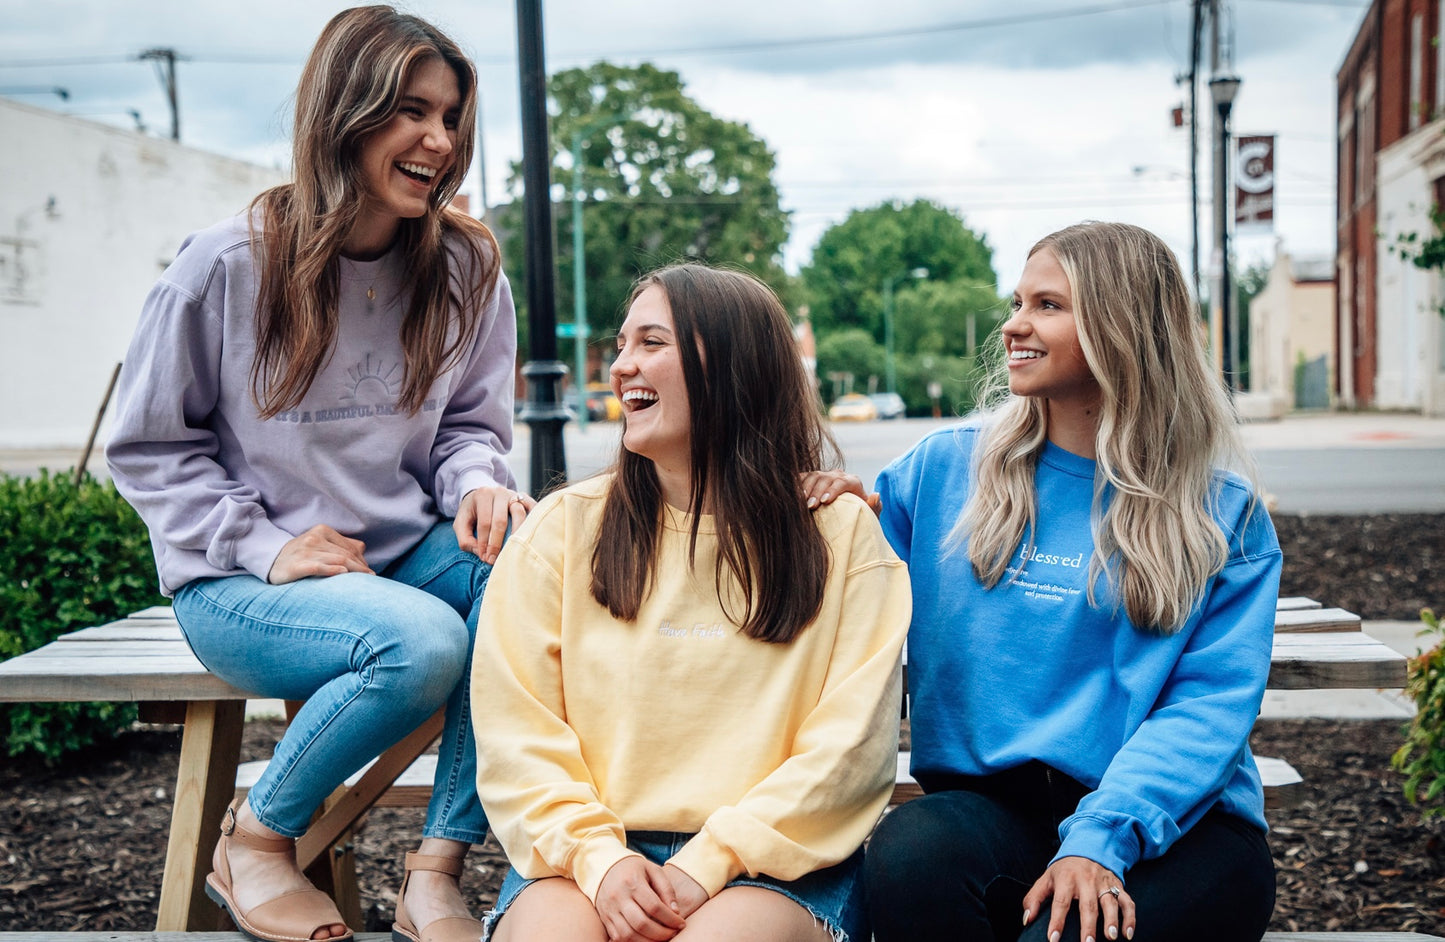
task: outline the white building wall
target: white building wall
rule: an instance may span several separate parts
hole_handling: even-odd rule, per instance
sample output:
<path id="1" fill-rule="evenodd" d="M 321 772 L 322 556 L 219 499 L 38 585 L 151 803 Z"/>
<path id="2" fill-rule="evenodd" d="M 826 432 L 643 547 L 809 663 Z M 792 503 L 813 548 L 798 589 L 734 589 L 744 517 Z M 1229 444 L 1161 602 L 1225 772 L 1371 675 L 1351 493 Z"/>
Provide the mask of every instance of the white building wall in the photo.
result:
<path id="1" fill-rule="evenodd" d="M 1445 302 L 1445 280 L 1439 273 L 1423 271 L 1401 257 L 1396 248 L 1398 236 L 1414 232 L 1425 238 L 1435 231 L 1428 215 L 1434 200 L 1433 181 L 1445 175 L 1445 121 L 1438 120 L 1424 126 L 1378 154 L 1377 205 L 1377 357 L 1376 404 L 1378 408 L 1418 410 L 1428 415 L 1445 415 L 1445 320 L 1438 311 Z"/>
<path id="2" fill-rule="evenodd" d="M 82 447 L 115 365 L 125 355 L 144 297 L 188 234 L 243 210 L 254 195 L 284 180 L 282 172 L 191 149 L 172 142 L 0 99 L 0 447 Z"/>

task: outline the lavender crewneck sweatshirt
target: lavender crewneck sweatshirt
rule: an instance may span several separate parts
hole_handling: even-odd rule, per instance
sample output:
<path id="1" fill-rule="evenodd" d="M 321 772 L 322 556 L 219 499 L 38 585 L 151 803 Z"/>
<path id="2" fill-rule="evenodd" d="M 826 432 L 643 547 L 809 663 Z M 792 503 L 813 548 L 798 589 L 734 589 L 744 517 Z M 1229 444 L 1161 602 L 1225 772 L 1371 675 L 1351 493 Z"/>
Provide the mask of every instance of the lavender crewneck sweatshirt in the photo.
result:
<path id="1" fill-rule="evenodd" d="M 365 543 L 367 563 L 378 572 L 416 543 L 437 520 L 455 515 L 461 495 L 483 485 L 515 486 L 505 459 L 511 445 L 516 324 L 510 289 L 504 276 L 488 298 L 474 339 L 458 364 L 438 377 L 420 412 L 411 416 L 396 407 L 404 369 L 400 327 L 409 297 L 396 250 L 374 261 L 340 261 L 340 318 L 334 349 L 297 408 L 262 421 L 252 399 L 250 374 L 255 348 L 256 278 L 247 222 L 244 214 L 192 235 L 148 296 L 122 372 L 107 460 L 113 479 L 149 528 L 162 590 L 168 596 L 192 579 L 250 573 L 264 580 L 284 543 L 320 523 Z M 460 246 L 452 244 L 453 278 L 475 277 Z"/>

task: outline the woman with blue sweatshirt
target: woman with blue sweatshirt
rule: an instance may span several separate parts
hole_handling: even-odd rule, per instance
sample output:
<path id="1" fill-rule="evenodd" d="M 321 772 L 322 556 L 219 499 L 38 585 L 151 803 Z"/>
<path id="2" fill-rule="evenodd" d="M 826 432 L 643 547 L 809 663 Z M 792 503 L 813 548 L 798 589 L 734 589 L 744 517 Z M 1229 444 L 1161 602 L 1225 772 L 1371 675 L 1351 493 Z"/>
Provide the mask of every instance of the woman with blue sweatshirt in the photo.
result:
<path id="1" fill-rule="evenodd" d="M 1132 226 L 1089 222 L 1047 236 L 1032 249 L 1001 332 L 1008 396 L 980 420 L 931 434 L 879 476 L 884 530 L 911 572 L 914 608 L 908 648 L 913 774 L 927 793 L 884 818 L 867 849 L 869 907 L 877 942 L 948 940 L 1259 940 L 1273 911 L 1274 871 L 1266 841 L 1261 782 L 1247 742 L 1266 687 L 1281 556 L 1269 516 L 1246 480 L 1221 468 L 1244 463 L 1231 406 L 1202 349 L 1192 303 L 1176 260 L 1158 237 Z"/>
<path id="2" fill-rule="evenodd" d="M 106 453 L 114 481 L 149 526 L 160 583 L 196 656 L 219 677 L 254 694 L 303 702 L 260 780 L 226 815 L 205 888 L 248 937 L 269 942 L 350 938 L 338 908 L 297 869 L 294 845 L 323 799 L 353 772 L 444 707 L 437 776 L 418 853 L 408 854 L 393 933 L 398 942 L 474 942 L 482 932 L 457 887 L 468 847 L 485 839 L 487 822 L 479 803 L 467 681 L 481 595 L 509 522 L 520 523 L 532 501 L 517 494 L 506 461 L 510 443 L 516 318 L 494 238 L 481 224 L 447 207 L 469 167 L 477 97 L 475 70 L 453 41 L 426 22 L 381 5 L 342 11 L 329 22 L 308 59 L 295 98 L 294 181 L 261 193 L 247 213 L 191 236 L 148 297 L 122 373 L 118 420 Z"/>

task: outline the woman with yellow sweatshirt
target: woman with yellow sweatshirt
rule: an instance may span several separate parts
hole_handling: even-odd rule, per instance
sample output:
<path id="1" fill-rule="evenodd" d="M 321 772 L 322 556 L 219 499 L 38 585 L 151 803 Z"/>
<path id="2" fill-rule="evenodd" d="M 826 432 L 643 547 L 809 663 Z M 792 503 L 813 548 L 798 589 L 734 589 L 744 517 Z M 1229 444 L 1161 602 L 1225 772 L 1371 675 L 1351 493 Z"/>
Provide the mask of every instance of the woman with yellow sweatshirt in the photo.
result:
<path id="1" fill-rule="evenodd" d="M 887 803 L 895 776 L 901 657 L 911 606 L 907 575 L 868 507 L 850 494 L 812 513 L 796 482 L 836 447 L 822 427 L 783 307 L 771 291 L 751 276 L 688 264 L 662 269 L 639 282 L 620 333 L 610 379 L 627 423 L 613 471 L 563 490 L 543 501 L 502 550 L 485 596 L 471 680 L 481 799 L 513 866 L 486 921 L 488 940 L 629 942 L 701 939 L 868 942 L 861 883 L 861 845 Z"/>

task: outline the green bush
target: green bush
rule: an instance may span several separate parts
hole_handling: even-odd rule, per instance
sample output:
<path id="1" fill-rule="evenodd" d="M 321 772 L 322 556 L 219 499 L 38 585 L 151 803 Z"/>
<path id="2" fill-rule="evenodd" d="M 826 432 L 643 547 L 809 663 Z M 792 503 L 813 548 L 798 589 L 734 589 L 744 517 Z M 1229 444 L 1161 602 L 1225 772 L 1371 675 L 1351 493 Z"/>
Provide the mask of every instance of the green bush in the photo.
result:
<path id="1" fill-rule="evenodd" d="M 110 482 L 100 483 L 87 474 L 77 487 L 70 476 L 43 472 L 36 478 L 0 476 L 0 661 L 39 647 L 62 634 L 109 621 L 165 600 L 157 594 L 154 568 L 146 528 Z M 0 729 L 9 756 L 32 752 L 49 761 L 114 735 L 135 721 L 135 705 L 110 703 L 0 704 Z"/>
<path id="2" fill-rule="evenodd" d="M 1406 730 L 1406 743 L 1392 756 L 1392 765 L 1406 775 L 1404 793 L 1410 802 L 1427 806 L 1422 813 L 1427 817 L 1445 815 L 1440 796 L 1445 793 L 1445 645 L 1439 641 L 1445 637 L 1445 627 L 1433 611 L 1427 607 L 1420 612 L 1426 627 L 1419 634 L 1433 634 L 1437 639 L 1434 646 L 1410 659 L 1406 691 L 1416 704 L 1417 714 Z"/>

